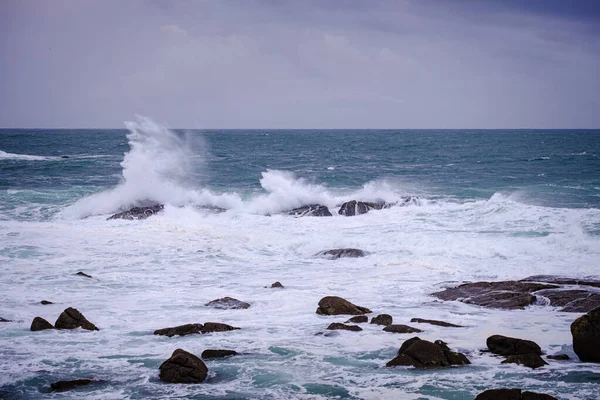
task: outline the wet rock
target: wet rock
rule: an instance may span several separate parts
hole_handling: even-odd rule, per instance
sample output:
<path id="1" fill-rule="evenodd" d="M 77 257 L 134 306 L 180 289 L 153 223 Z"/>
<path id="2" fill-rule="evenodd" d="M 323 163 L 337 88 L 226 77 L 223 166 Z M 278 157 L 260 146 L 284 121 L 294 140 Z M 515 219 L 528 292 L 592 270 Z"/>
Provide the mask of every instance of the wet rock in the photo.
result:
<path id="1" fill-rule="evenodd" d="M 438 326 L 447 327 L 462 327 L 464 326 L 457 325 L 450 323 L 442 321 L 425 319 L 417 318 L 412 318 L 410 322 L 423 323 L 425 323 Z"/>
<path id="2" fill-rule="evenodd" d="M 572 290 L 550 289 L 548 290 L 543 290 L 536 292 L 536 295 L 540 295 L 548 299 L 551 306 L 560 307 L 564 307 L 559 311 L 568 312 L 587 312 L 600 305 L 600 293 L 596 293 L 585 290 Z"/>
<path id="3" fill-rule="evenodd" d="M 83 329 L 96 331 L 99 330 L 94 324 L 89 321 L 75 308 L 69 307 L 62 312 L 58 318 L 55 324 L 55 329 L 74 329 L 80 327 Z"/>
<path id="4" fill-rule="evenodd" d="M 223 350 L 207 349 L 202 352 L 201 357 L 201 358 L 206 359 L 222 358 L 236 355 L 239 354 L 235 351 L 231 350 Z"/>
<path id="5" fill-rule="evenodd" d="M 154 204 L 146 206 L 138 207 L 134 207 L 126 211 L 115 214 L 106 219 L 109 220 L 120 219 L 133 220 L 135 219 L 140 220 L 145 219 L 158 213 L 164 209 L 164 205 L 160 204 Z"/>
<path id="6" fill-rule="evenodd" d="M 586 314 L 578 318 L 572 323 L 570 328 L 573 339 L 573 349 L 574 351 L 582 362 L 600 362 L 600 307 L 597 307 Z"/>
<path id="7" fill-rule="evenodd" d="M 5 319 L 1 317 L 0 318 L 0 322 L 14 322 L 11 320 Z"/>
<path id="8" fill-rule="evenodd" d="M 67 155 L 63 155 L 61 156 L 60 157 L 60 158 L 65 159 L 71 158 Z"/>
<path id="9" fill-rule="evenodd" d="M 191 324 L 187 324 L 179 326 L 167 328 L 159 329 L 154 331 L 154 335 L 158 335 L 171 337 L 176 335 L 181 336 L 192 334 L 201 334 L 203 329 L 203 325 L 198 323 Z"/>
<path id="10" fill-rule="evenodd" d="M 43 300 L 39 303 L 43 305 L 48 305 L 53 304 L 52 302 L 45 300 Z"/>
<path id="11" fill-rule="evenodd" d="M 365 307 L 358 306 L 340 297 L 334 296 L 326 296 L 319 301 L 318 306 L 316 313 L 322 315 L 360 315 L 364 314 L 371 313 L 371 310 Z"/>
<path id="12" fill-rule="evenodd" d="M 368 317 L 365 315 L 360 315 L 351 318 L 346 321 L 346 323 L 364 323 L 368 322 Z"/>
<path id="13" fill-rule="evenodd" d="M 313 336 L 317 336 L 332 337 L 339 336 L 340 334 L 340 333 L 336 331 L 332 331 L 330 332 L 318 332 Z"/>
<path id="14" fill-rule="evenodd" d="M 284 286 L 278 281 L 276 282 L 275 282 L 269 287 L 274 288 L 284 288 Z"/>
<path id="15" fill-rule="evenodd" d="M 250 304 L 230 297 L 226 297 L 218 299 L 208 302 L 205 306 L 211 307 L 219 309 L 246 309 L 250 307 Z"/>
<path id="16" fill-rule="evenodd" d="M 288 211 L 287 214 L 298 217 L 312 216 L 319 217 L 328 217 L 332 216 L 332 215 L 328 208 L 325 206 L 317 204 L 310 204 L 312 205 L 307 205 Z"/>
<path id="17" fill-rule="evenodd" d="M 354 258 L 365 257 L 365 252 L 359 249 L 345 248 L 343 249 L 335 249 L 323 251 L 316 254 L 318 256 L 323 256 L 331 259 L 348 258 Z"/>
<path id="18" fill-rule="evenodd" d="M 555 355 L 548 355 L 547 358 L 549 359 L 556 360 L 560 360 L 560 361 L 564 360 L 568 360 L 571 358 L 566 354 L 557 354 Z"/>
<path id="19" fill-rule="evenodd" d="M 81 271 L 80 271 L 75 274 L 75 275 L 80 276 L 86 277 L 88 278 L 92 278 L 92 276 L 85 273 Z"/>
<path id="20" fill-rule="evenodd" d="M 590 286 L 600 288 L 600 280 L 596 279 L 581 279 L 548 275 L 535 275 L 537 276 L 532 276 L 522 279 L 521 282 L 539 282 L 555 284 L 560 285 L 569 285 Z"/>
<path id="21" fill-rule="evenodd" d="M 356 325 L 348 325 L 341 323 L 332 323 L 326 328 L 329 330 L 339 330 L 358 331 L 362 331 L 362 328 Z"/>
<path id="22" fill-rule="evenodd" d="M 346 216 L 353 216 L 367 213 L 371 210 L 380 210 L 384 208 L 389 208 L 392 204 L 388 204 L 382 200 L 374 202 L 365 202 L 353 200 L 343 203 L 338 211 L 338 214 Z"/>
<path id="23" fill-rule="evenodd" d="M 161 381 L 169 383 L 200 383 L 205 380 L 208 372 L 208 368 L 201 359 L 192 354 L 181 349 L 175 350 L 170 358 L 161 364 L 159 368 L 160 372 L 159 377 Z"/>
<path id="24" fill-rule="evenodd" d="M 44 319 L 40 317 L 35 317 L 32 322 L 30 329 L 32 331 L 37 331 L 50 329 L 54 329 L 54 327 L 51 323 Z"/>
<path id="25" fill-rule="evenodd" d="M 555 397 L 544 394 L 537 393 L 528 391 L 522 392 L 521 389 L 494 389 L 490 390 L 487 390 L 481 393 L 476 396 L 475 400 L 557 400 Z"/>
<path id="26" fill-rule="evenodd" d="M 487 338 L 486 343 L 488 348 L 492 353 L 505 356 L 531 354 L 541 355 L 542 353 L 541 348 L 536 343 L 532 341 L 498 335 L 493 335 Z"/>
<path id="27" fill-rule="evenodd" d="M 79 379 L 75 380 L 63 381 L 56 382 L 51 384 L 51 391 L 64 391 L 73 389 L 79 387 L 86 386 L 90 384 L 95 381 L 89 379 Z"/>
<path id="28" fill-rule="evenodd" d="M 390 325 L 393 323 L 393 319 L 391 315 L 385 314 L 381 314 L 372 318 L 370 323 L 373 324 L 382 325 L 386 325 L 384 326 Z"/>
<path id="29" fill-rule="evenodd" d="M 211 322 L 207 322 L 203 325 L 202 332 L 203 333 L 224 332 L 228 331 L 237 330 L 242 329 L 238 327 L 234 327 L 227 324 L 221 323 Z"/>
<path id="30" fill-rule="evenodd" d="M 411 366 L 422 369 L 446 367 L 452 365 L 459 365 L 470 364 L 470 362 L 463 353 L 452 352 L 444 342 L 438 340 L 434 343 L 414 337 L 408 340 L 400 347 L 397 357 L 388 362 L 386 366 L 390 367 L 395 366 Z"/>
<path id="31" fill-rule="evenodd" d="M 415 328 L 405 325 L 399 324 L 392 324 L 387 326 L 382 330 L 386 332 L 397 333 L 418 333 L 423 332 L 419 329 Z"/>
<path id="32" fill-rule="evenodd" d="M 512 355 L 506 358 L 502 363 L 503 364 L 509 363 L 513 363 L 525 366 L 534 369 L 541 367 L 548 364 L 538 355 L 530 353 L 528 354 L 524 354 Z"/>

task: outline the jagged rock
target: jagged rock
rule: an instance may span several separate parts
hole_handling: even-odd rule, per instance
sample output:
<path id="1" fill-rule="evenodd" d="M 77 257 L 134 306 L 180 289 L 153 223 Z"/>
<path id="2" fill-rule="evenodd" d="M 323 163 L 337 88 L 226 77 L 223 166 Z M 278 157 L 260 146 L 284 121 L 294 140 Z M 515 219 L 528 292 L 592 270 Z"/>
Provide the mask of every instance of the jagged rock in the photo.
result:
<path id="1" fill-rule="evenodd" d="M 386 325 L 384 326 L 390 325 L 393 323 L 393 319 L 391 315 L 385 314 L 381 314 L 372 318 L 370 323 L 373 324 L 382 325 Z"/>
<path id="2" fill-rule="evenodd" d="M 365 252 L 359 249 L 345 248 L 343 249 L 335 249 L 323 251 L 316 254 L 318 256 L 323 256 L 331 259 L 348 258 L 354 258 L 365 257 Z"/>
<path id="3" fill-rule="evenodd" d="M 506 358 L 502 363 L 503 364 L 509 363 L 513 363 L 521 365 L 534 369 L 541 367 L 548 364 L 538 355 L 531 353 L 525 354 L 512 355 Z"/>
<path id="4" fill-rule="evenodd" d="M 218 299 L 208 302 L 205 306 L 211 307 L 219 309 L 246 309 L 250 307 L 250 304 L 230 297 L 226 297 Z"/>
<path id="5" fill-rule="evenodd" d="M 487 390 L 481 393 L 476 396 L 475 400 L 559 400 L 554 397 L 549 395 L 526 391 L 522 393 L 521 389 L 493 389 L 491 390 Z"/>
<path id="6" fill-rule="evenodd" d="M 342 204 L 338 212 L 338 214 L 346 216 L 353 216 L 367 213 L 371 210 L 380 210 L 384 208 L 389 208 L 392 204 L 387 204 L 385 201 L 381 200 L 374 202 L 364 202 L 353 200 Z"/>
<path id="7" fill-rule="evenodd" d="M 160 204 L 155 204 L 141 207 L 134 207 L 126 211 L 115 214 L 106 219 L 109 220 L 120 219 L 133 220 L 135 219 L 140 220 L 145 219 L 156 214 L 164 209 L 164 205 Z"/>
<path id="8" fill-rule="evenodd" d="M 355 316 L 347 320 L 345 323 L 364 323 L 368 322 L 368 317 L 365 315 L 358 315 L 360 316 Z"/>
<path id="9" fill-rule="evenodd" d="M 1 317 L 0 318 L 0 322 L 14 322 L 11 320 L 5 319 Z"/>
<path id="10" fill-rule="evenodd" d="M 238 327 L 234 327 L 227 324 L 221 323 L 211 322 L 207 322 L 203 325 L 202 332 L 202 333 L 223 332 L 242 329 Z"/>
<path id="11" fill-rule="evenodd" d="M 562 285 L 572 285 L 589 286 L 596 287 L 600 288 L 600 280 L 596 279 L 581 279 L 548 275 L 538 275 L 525 278 L 520 281 L 525 282 L 539 282 L 555 284 Z"/>
<path id="12" fill-rule="evenodd" d="M 452 352 L 444 342 L 438 340 L 434 343 L 414 337 L 404 342 L 400 348 L 397 356 L 385 365 L 389 367 L 396 366 L 412 366 L 416 368 L 435 368 L 446 367 L 452 365 L 459 365 L 470 364 L 470 361 L 462 353 Z"/>
<path id="13" fill-rule="evenodd" d="M 360 315 L 370 313 L 372 311 L 365 307 L 358 306 L 340 297 L 334 296 L 326 296 L 319 301 L 318 306 L 316 313 L 322 315 Z"/>
<path id="14" fill-rule="evenodd" d="M 88 385 L 95 381 L 89 379 L 78 379 L 76 380 L 62 381 L 56 382 L 51 384 L 51 391 L 64 391 L 73 389 L 79 387 Z"/>
<path id="15" fill-rule="evenodd" d="M 284 288 L 284 286 L 278 281 L 274 283 L 269 287 L 274 288 Z"/>
<path id="16" fill-rule="evenodd" d="M 30 329 L 32 331 L 37 331 L 49 329 L 54 329 L 54 327 L 51 323 L 44 319 L 40 317 L 35 317 L 32 322 Z"/>
<path id="17" fill-rule="evenodd" d="M 447 327 L 462 327 L 464 326 L 457 325 L 450 323 L 442 321 L 425 319 L 417 318 L 412 318 L 410 322 L 423 323 L 425 323 L 438 326 Z"/>
<path id="18" fill-rule="evenodd" d="M 69 307 L 62 312 L 58 318 L 55 324 L 55 329 L 74 329 L 78 327 L 88 330 L 92 330 L 96 331 L 99 330 L 94 324 L 89 321 L 75 308 Z"/>
<path id="19" fill-rule="evenodd" d="M 159 329 L 154 331 L 154 335 L 158 335 L 171 337 L 176 335 L 181 336 L 192 334 L 201 334 L 203 329 L 203 325 L 198 323 L 191 324 L 187 324 L 179 326 L 167 328 Z"/>
<path id="20" fill-rule="evenodd" d="M 310 216 L 321 217 L 328 217 L 332 216 L 332 215 L 328 208 L 325 206 L 317 204 L 310 204 L 312 205 L 307 205 L 288 211 L 287 214 L 298 217 Z"/>
<path id="21" fill-rule="evenodd" d="M 348 325 L 341 323 L 332 323 L 326 328 L 329 330 L 339 330 L 358 331 L 362 331 L 362 328 L 356 325 Z"/>
<path id="22" fill-rule="evenodd" d="M 77 272 L 75 275 L 81 276 L 89 278 L 92 278 L 92 276 L 85 273 L 81 271 Z"/>
<path id="23" fill-rule="evenodd" d="M 39 303 L 43 305 L 48 305 L 53 304 L 52 302 L 45 300 L 43 300 Z"/>
<path id="24" fill-rule="evenodd" d="M 566 312 L 587 312 L 596 307 L 600 306 L 600 293 L 595 293 L 584 290 L 571 290 L 550 289 L 546 290 L 537 291 L 535 295 L 540 295 L 548 299 L 551 306 L 560 307 L 564 307 L 559 311 Z"/>
<path id="25" fill-rule="evenodd" d="M 554 355 L 548 355 L 547 357 L 548 359 L 559 360 L 563 361 L 564 360 L 568 360 L 571 358 L 566 354 L 558 354 Z"/>
<path id="26" fill-rule="evenodd" d="M 505 356 L 528 354 L 532 354 L 541 355 L 542 353 L 541 348 L 536 343 L 532 341 L 498 335 L 493 335 L 487 338 L 486 343 L 488 348 L 492 353 Z"/>
<path id="27" fill-rule="evenodd" d="M 405 325 L 399 324 L 391 324 L 382 329 L 386 332 L 397 333 L 418 333 L 422 332 L 422 330 Z"/>
<path id="28" fill-rule="evenodd" d="M 230 350 L 221 350 L 207 349 L 202 352 L 201 357 L 201 358 L 206 359 L 220 358 L 237 355 L 238 354 L 236 351 Z"/>
<path id="29" fill-rule="evenodd" d="M 600 307 L 597 307 L 586 314 L 578 318 L 571 324 L 570 328 L 573 339 L 573 349 L 574 351 L 582 362 L 600 362 Z"/>
<path id="30" fill-rule="evenodd" d="M 175 350 L 170 358 L 161 364 L 160 368 L 160 380 L 169 383 L 200 383 L 205 380 L 208 372 L 208 368 L 201 359 L 192 354 L 181 349 Z"/>

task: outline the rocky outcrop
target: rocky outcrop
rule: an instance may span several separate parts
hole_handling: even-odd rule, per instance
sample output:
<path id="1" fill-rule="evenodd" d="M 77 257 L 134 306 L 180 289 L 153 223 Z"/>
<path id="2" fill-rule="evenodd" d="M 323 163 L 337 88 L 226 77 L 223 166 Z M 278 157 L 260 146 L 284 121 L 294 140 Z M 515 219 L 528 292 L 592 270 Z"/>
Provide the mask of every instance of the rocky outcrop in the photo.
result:
<path id="1" fill-rule="evenodd" d="M 201 357 L 203 359 L 207 359 L 222 358 L 236 355 L 239 354 L 235 351 L 231 350 L 223 350 L 207 349 L 202 352 Z"/>
<path id="2" fill-rule="evenodd" d="M 207 322 L 203 325 L 202 332 L 203 333 L 224 332 L 229 331 L 242 329 L 238 327 L 234 327 L 227 324 L 214 322 Z"/>
<path id="3" fill-rule="evenodd" d="M 541 347 L 532 341 L 498 335 L 493 335 L 488 337 L 486 341 L 487 346 L 490 352 L 500 355 L 505 356 L 531 354 L 542 355 Z"/>
<path id="4" fill-rule="evenodd" d="M 422 369 L 446 367 L 453 365 L 459 365 L 470 364 L 470 362 L 464 354 L 451 351 L 444 341 L 437 340 L 434 343 L 415 337 L 404 342 L 400 348 L 397 356 L 386 364 L 387 367 L 398 366 L 411 366 Z"/>
<path id="5" fill-rule="evenodd" d="M 43 300 L 39 303 L 43 305 L 49 305 L 54 303 L 46 300 Z"/>
<path id="6" fill-rule="evenodd" d="M 140 220 L 145 219 L 158 213 L 164 209 L 164 205 L 160 204 L 154 204 L 146 206 L 138 207 L 134 207 L 128 210 L 123 212 L 117 213 L 106 219 L 108 220 L 120 219 L 133 220 Z"/>
<path id="7" fill-rule="evenodd" d="M 358 315 L 347 320 L 345 323 L 364 323 L 368 322 L 368 317 L 365 315 Z"/>
<path id="8" fill-rule="evenodd" d="M 80 271 L 75 274 L 75 275 L 89 278 L 92 278 L 92 276 L 85 273 L 81 271 Z"/>
<path id="9" fill-rule="evenodd" d="M 192 354 L 181 349 L 175 350 L 170 358 L 161 364 L 159 368 L 160 372 L 159 377 L 161 381 L 169 383 L 202 383 L 206 378 L 208 372 L 208 368 L 201 359 Z"/>
<path id="10" fill-rule="evenodd" d="M 418 333 L 422 332 L 420 329 L 411 327 L 406 325 L 398 324 L 390 324 L 392 325 L 387 325 L 383 330 L 383 331 L 393 333 Z"/>
<path id="11" fill-rule="evenodd" d="M 218 299 L 208 302 L 205 306 L 211 307 L 219 309 L 246 309 L 250 307 L 250 304 L 231 297 L 226 297 Z"/>
<path id="12" fill-rule="evenodd" d="M 423 323 L 425 323 L 438 326 L 447 327 L 462 327 L 464 326 L 457 325 L 450 323 L 442 321 L 425 319 L 417 318 L 412 318 L 410 322 Z"/>
<path id="13" fill-rule="evenodd" d="M 374 202 L 365 202 L 352 200 L 342 204 L 338 210 L 338 214 L 345 216 L 353 216 L 367 213 L 371 210 L 379 210 L 391 207 L 397 203 L 387 203 L 383 200 L 379 200 Z"/>
<path id="14" fill-rule="evenodd" d="M 354 258 L 365 257 L 365 252 L 359 249 L 347 248 L 337 249 L 328 250 L 317 253 L 317 256 L 322 256 L 330 259 L 349 258 Z"/>
<path id="15" fill-rule="evenodd" d="M 187 324 L 179 326 L 167 328 L 159 329 L 154 331 L 154 335 L 158 335 L 171 337 L 176 335 L 181 336 L 192 334 L 201 334 L 203 329 L 203 325 L 198 323 L 191 324 Z"/>
<path id="16" fill-rule="evenodd" d="M 362 331 L 362 328 L 356 325 L 348 325 L 341 323 L 332 323 L 326 328 L 329 330 L 337 330 L 358 331 Z"/>
<path id="17" fill-rule="evenodd" d="M 385 326 L 390 325 L 393 323 L 393 319 L 391 315 L 385 314 L 381 314 L 372 318 L 370 323 L 372 324 L 383 325 Z"/>
<path id="18" fill-rule="evenodd" d="M 371 310 L 365 307 L 358 306 L 340 297 L 334 296 L 326 296 L 319 301 L 318 306 L 316 313 L 322 315 L 360 315 L 364 314 L 371 313 Z"/>
<path id="19" fill-rule="evenodd" d="M 270 287 L 273 288 L 281 288 L 283 289 L 284 287 L 279 281 L 272 283 Z"/>
<path id="20" fill-rule="evenodd" d="M 30 329 L 32 331 L 37 331 L 50 329 L 54 329 L 54 327 L 51 323 L 44 319 L 40 317 L 35 317 L 32 322 Z"/>
<path id="21" fill-rule="evenodd" d="M 332 216 L 332 215 L 328 208 L 325 206 L 317 204 L 310 204 L 312 205 L 307 205 L 288 211 L 287 214 L 298 217 L 312 216 L 317 217 L 328 217 Z"/>
<path id="22" fill-rule="evenodd" d="M 569 285 L 588 286 L 600 288 L 600 280 L 596 279 L 581 279 L 565 277 L 549 275 L 538 275 L 525 278 L 520 281 L 525 282 L 541 282 L 554 284 L 561 285 Z"/>
<path id="23" fill-rule="evenodd" d="M 524 354 L 512 355 L 506 358 L 502 363 L 503 364 L 512 363 L 525 366 L 534 369 L 541 367 L 548 364 L 538 355 L 530 353 L 528 354 Z"/>
<path id="24" fill-rule="evenodd" d="M 82 329 L 95 331 L 99 330 L 94 324 L 89 321 L 75 308 L 69 307 L 62 312 L 55 323 L 55 329 L 74 329 L 80 326 Z"/>
<path id="25" fill-rule="evenodd" d="M 548 300 L 551 306 L 558 307 L 564 307 L 559 311 L 566 312 L 586 312 L 600 305 L 600 293 L 591 292 L 587 290 L 575 289 L 576 290 L 553 289 L 549 289 L 547 290 L 542 290 L 534 293 L 539 296 L 542 296 Z"/>
<path id="26" fill-rule="evenodd" d="M 526 391 L 522 392 L 521 389 L 491 389 L 493 390 L 488 390 L 481 393 L 476 396 L 475 400 L 559 400 L 554 397 L 549 395 Z"/>
<path id="27" fill-rule="evenodd" d="M 63 381 L 56 382 L 51 384 L 51 391 L 64 391 L 73 389 L 79 387 L 86 386 L 90 384 L 95 381 L 89 379 L 79 379 L 75 380 Z"/>
<path id="28" fill-rule="evenodd" d="M 586 314 L 578 318 L 572 323 L 570 328 L 573 339 L 573 349 L 574 351 L 582 362 L 600 362 L 600 306 L 590 311 Z"/>

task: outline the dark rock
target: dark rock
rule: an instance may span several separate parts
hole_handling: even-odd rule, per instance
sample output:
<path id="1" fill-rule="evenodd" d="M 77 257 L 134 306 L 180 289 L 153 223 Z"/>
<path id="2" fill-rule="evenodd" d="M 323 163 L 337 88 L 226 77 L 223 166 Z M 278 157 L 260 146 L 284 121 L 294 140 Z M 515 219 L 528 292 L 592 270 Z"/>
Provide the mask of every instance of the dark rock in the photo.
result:
<path id="1" fill-rule="evenodd" d="M 370 323 L 373 324 L 382 325 L 386 325 L 384 326 L 390 325 L 393 323 L 393 319 L 391 315 L 386 314 L 382 314 L 372 318 Z"/>
<path id="2" fill-rule="evenodd" d="M 32 322 L 30 329 L 32 331 L 37 331 L 49 329 L 54 329 L 54 327 L 51 323 L 44 319 L 40 317 L 35 317 Z"/>
<path id="3" fill-rule="evenodd" d="M 513 363 L 521 365 L 534 369 L 541 367 L 548 364 L 537 354 L 522 354 L 512 355 L 508 357 L 502 363 L 504 364 L 509 363 Z"/>
<path id="4" fill-rule="evenodd" d="M 202 333 L 223 332 L 242 329 L 241 328 L 237 327 L 235 327 L 222 323 L 211 322 L 207 322 L 203 325 L 202 332 Z"/>
<path id="5" fill-rule="evenodd" d="M 318 332 L 313 336 L 317 336 L 332 337 L 339 336 L 340 334 L 340 333 L 336 331 L 332 331 L 330 332 Z"/>
<path id="6" fill-rule="evenodd" d="M 169 383 L 200 383 L 205 380 L 208 372 L 208 368 L 201 359 L 192 354 L 181 349 L 175 350 L 170 358 L 161 364 L 160 368 L 160 380 Z"/>
<path id="7" fill-rule="evenodd" d="M 92 276 L 85 273 L 81 271 L 80 271 L 76 273 L 76 275 L 86 277 L 88 278 L 92 278 Z"/>
<path id="8" fill-rule="evenodd" d="M 160 204 L 155 204 L 141 207 L 134 207 L 126 211 L 115 214 L 108 218 L 106 220 L 120 219 L 133 220 L 135 219 L 140 220 L 145 219 L 156 214 L 164 209 L 164 205 Z"/>
<path id="9" fill-rule="evenodd" d="M 51 391 L 64 391 L 73 389 L 79 387 L 88 385 L 95 381 L 89 379 L 78 379 L 76 380 L 62 381 L 56 382 L 51 384 Z"/>
<path id="10" fill-rule="evenodd" d="M 335 249 L 323 251 L 316 254 L 318 256 L 324 256 L 331 259 L 348 258 L 354 258 L 365 257 L 365 252 L 359 249 L 345 248 L 343 249 Z"/>
<path id="11" fill-rule="evenodd" d="M 571 285 L 590 286 L 600 288 L 600 280 L 596 279 L 581 279 L 564 277 L 548 275 L 536 275 L 538 276 L 533 276 L 522 279 L 521 282 L 539 282 L 555 284 L 562 285 Z"/>
<path id="12" fill-rule="evenodd" d="M 154 335 L 158 335 L 171 337 L 176 335 L 181 336 L 192 334 L 201 334 L 203 329 L 203 325 L 198 323 L 191 324 L 187 324 L 179 326 L 167 328 L 159 329 L 154 331 Z"/>
<path id="13" fill-rule="evenodd" d="M 328 208 L 325 206 L 317 204 L 310 204 L 312 205 L 307 205 L 288 211 L 287 214 L 298 217 L 310 216 L 321 217 L 328 217 L 332 216 L 332 215 Z"/>
<path id="14" fill-rule="evenodd" d="M 582 362 L 600 362 L 600 307 L 597 307 L 586 314 L 578 318 L 571 324 L 570 328 L 573 338 L 573 349 L 574 351 Z"/>
<path id="15" fill-rule="evenodd" d="M 201 357 L 201 358 L 205 359 L 220 358 L 237 355 L 238 354 L 236 351 L 230 350 L 221 350 L 207 349 L 202 352 Z"/>
<path id="16" fill-rule="evenodd" d="M 403 342 L 397 353 L 399 355 L 403 353 L 413 344 L 418 341 L 421 340 L 419 337 L 413 337 Z"/>
<path id="17" fill-rule="evenodd" d="M 5 319 L 1 317 L 0 318 L 0 322 L 14 322 L 11 320 Z"/>
<path id="18" fill-rule="evenodd" d="M 547 357 L 548 359 L 557 360 L 568 360 L 571 358 L 566 354 L 558 354 L 554 355 L 548 355 Z"/>
<path id="19" fill-rule="evenodd" d="M 319 301 L 318 306 L 316 313 L 322 315 L 360 315 L 370 313 L 372 312 L 369 309 L 364 307 L 358 306 L 340 297 L 334 296 L 326 296 Z"/>
<path id="20" fill-rule="evenodd" d="M 341 323 L 332 323 L 326 328 L 329 330 L 339 330 L 358 331 L 362 331 L 362 328 L 356 325 L 348 325 Z"/>
<path id="21" fill-rule="evenodd" d="M 412 318 L 410 322 L 423 323 L 425 323 L 438 326 L 447 327 L 464 327 L 462 326 L 453 324 L 442 321 L 425 319 L 417 318 Z"/>
<path id="22" fill-rule="evenodd" d="M 75 308 L 69 307 L 62 312 L 58 318 L 55 324 L 55 329 L 74 329 L 78 327 L 88 330 L 92 330 L 96 331 L 99 330 L 94 324 L 89 321 Z"/>
<path id="23" fill-rule="evenodd" d="M 211 307 L 219 309 L 246 309 L 250 307 L 250 304 L 230 297 L 226 297 L 218 299 L 208 302 L 205 306 Z"/>
<path id="24" fill-rule="evenodd" d="M 368 322 L 368 317 L 365 315 L 361 315 L 353 317 L 346 321 L 346 323 L 364 323 Z"/>
<path id="25" fill-rule="evenodd" d="M 284 288 L 284 286 L 278 281 L 274 283 L 271 286 L 271 288 Z"/>
<path id="26" fill-rule="evenodd" d="M 60 157 L 60 158 L 65 159 L 71 158 L 69 156 L 65 155 L 61 156 Z"/>
<path id="27" fill-rule="evenodd" d="M 415 328 L 405 325 L 399 324 L 392 324 L 387 326 L 382 330 L 384 331 L 394 333 L 418 333 L 423 332 L 419 329 Z"/>
<path id="28" fill-rule="evenodd" d="M 43 305 L 48 305 L 53 304 L 52 302 L 45 300 L 43 300 L 39 303 Z"/>
<path id="29" fill-rule="evenodd" d="M 596 293 L 585 290 L 571 290 L 549 289 L 536 292 L 536 295 L 540 295 L 548 299 L 551 306 L 560 307 L 564 307 L 559 311 L 568 312 L 587 312 L 600 305 L 600 293 Z"/>
<path id="30" fill-rule="evenodd" d="M 542 355 L 541 348 L 536 343 L 532 341 L 498 335 L 493 335 L 487 338 L 486 343 L 488 348 L 492 353 L 505 356 L 528 354 Z"/>
<path id="31" fill-rule="evenodd" d="M 481 393 L 474 400 L 557 400 L 555 397 L 544 394 L 537 393 L 528 391 L 522 392 L 521 389 L 495 389 L 491 390 L 488 390 Z"/>
<path id="32" fill-rule="evenodd" d="M 521 393 L 521 400 L 558 400 L 558 399 L 552 396 L 544 394 L 534 392 L 530 392 L 526 391 Z"/>
<path id="33" fill-rule="evenodd" d="M 416 368 L 435 368 L 446 367 L 452 365 L 457 365 L 470 364 L 470 361 L 461 353 L 452 352 L 444 342 L 438 340 L 434 343 L 414 337 L 408 340 L 404 343 L 399 350 L 397 357 L 387 363 L 386 366 L 412 366 Z"/>
<path id="34" fill-rule="evenodd" d="M 364 202 L 353 200 L 342 204 L 338 212 L 338 214 L 346 216 L 353 216 L 367 213 L 371 210 L 380 210 L 384 208 L 388 208 L 393 204 L 388 204 L 381 200 L 374 202 Z"/>

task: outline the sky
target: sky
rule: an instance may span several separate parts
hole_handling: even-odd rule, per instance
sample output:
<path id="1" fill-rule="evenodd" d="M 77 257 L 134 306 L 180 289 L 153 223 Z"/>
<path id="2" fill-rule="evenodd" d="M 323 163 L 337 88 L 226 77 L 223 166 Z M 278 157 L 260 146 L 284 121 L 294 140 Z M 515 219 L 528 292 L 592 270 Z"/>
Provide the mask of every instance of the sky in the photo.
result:
<path id="1" fill-rule="evenodd" d="M 174 128 L 206 129 L 215 128 L 383 128 L 448 129 L 475 128 L 600 128 L 600 1 L 592 0 L 370 0 L 309 0 L 303 1 L 245 0 L 1 0 L 0 5 L 0 128 L 121 128 L 138 113 Z"/>

